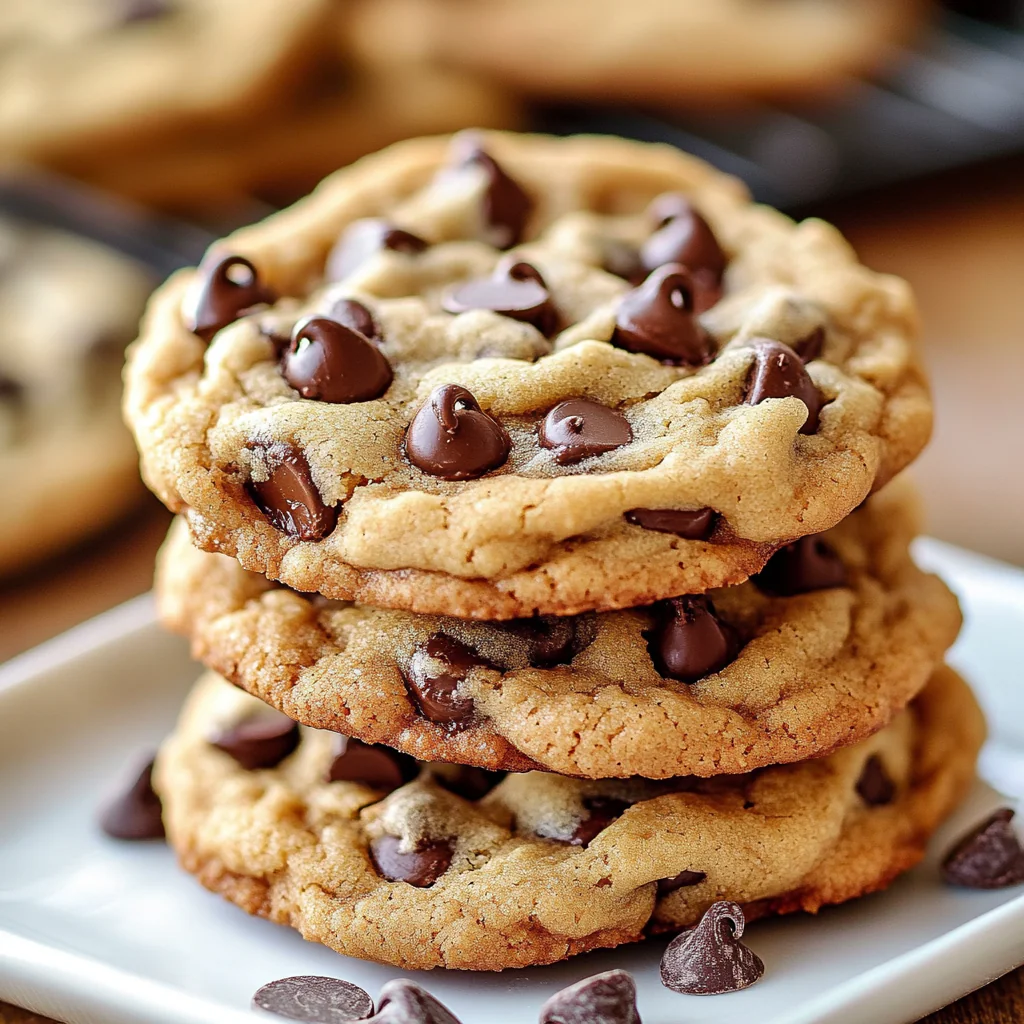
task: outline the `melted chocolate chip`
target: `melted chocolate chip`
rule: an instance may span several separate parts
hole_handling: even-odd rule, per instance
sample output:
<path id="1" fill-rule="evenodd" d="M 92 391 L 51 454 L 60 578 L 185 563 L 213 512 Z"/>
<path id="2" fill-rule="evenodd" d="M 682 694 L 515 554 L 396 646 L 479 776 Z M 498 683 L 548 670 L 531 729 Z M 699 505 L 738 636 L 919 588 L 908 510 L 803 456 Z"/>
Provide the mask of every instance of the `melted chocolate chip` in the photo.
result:
<path id="1" fill-rule="evenodd" d="M 502 465 L 506 460 L 511 449 L 509 436 L 498 421 L 483 411 L 472 394 L 460 385 L 448 384 L 437 388 L 417 413 L 407 431 L 406 453 L 411 463 L 428 474 L 449 480 L 463 480 L 476 478 Z"/>
<path id="2" fill-rule="evenodd" d="M 818 428 L 820 411 L 825 401 L 808 374 L 799 356 L 788 346 L 776 341 L 760 341 L 755 346 L 754 359 L 747 378 L 745 404 L 756 405 L 767 399 L 797 397 L 807 408 L 809 415 L 799 431 L 803 434 L 814 434 Z"/>
<path id="3" fill-rule="evenodd" d="M 823 540 L 821 535 L 811 535 L 785 546 L 775 553 L 761 571 L 751 578 L 764 593 L 780 596 L 790 596 L 822 589 L 845 586 L 847 581 L 846 568 L 836 552 Z"/>
<path id="4" fill-rule="evenodd" d="M 209 738 L 209 743 L 231 756 L 243 768 L 250 771 L 275 767 L 296 750 L 300 737 L 298 725 L 286 716 L 268 708 L 217 732 Z"/>
<path id="5" fill-rule="evenodd" d="M 502 771 L 492 771 L 470 766 L 446 765 L 434 769 L 434 780 L 443 788 L 469 801 L 475 801 L 481 799 L 497 786 L 505 778 L 506 773 Z"/>
<path id="6" fill-rule="evenodd" d="M 100 826 L 107 835 L 117 839 L 138 841 L 164 838 L 165 834 L 162 819 L 162 809 L 160 800 L 152 786 L 153 761 L 151 759 L 142 769 L 139 775 L 128 789 L 104 808 L 99 817 Z"/>
<path id="7" fill-rule="evenodd" d="M 390 792 L 413 780 L 419 774 L 419 767 L 414 759 L 400 752 L 379 744 L 367 744 L 352 738 L 337 735 L 334 739 L 335 747 L 335 756 L 325 776 L 327 782 L 347 781 L 360 783 L 374 789 Z"/>
<path id="8" fill-rule="evenodd" d="M 369 309 L 362 303 L 356 300 L 348 298 L 343 298 L 336 301 L 333 305 L 330 312 L 330 318 L 356 331 L 370 340 L 379 340 L 381 335 L 379 327 Z"/>
<path id="9" fill-rule="evenodd" d="M 373 1014 L 373 1004 L 368 994 L 356 985 L 339 979 L 317 976 L 294 976 L 273 981 L 257 990 L 252 999 L 252 1007 L 289 1019 L 314 1024 L 341 1024 L 365 1020 Z"/>
<path id="10" fill-rule="evenodd" d="M 574 619 L 565 617 L 546 616 L 514 620 L 493 624 L 499 628 L 526 641 L 528 646 L 530 664 L 535 667 L 548 667 L 570 663 L 577 652 L 577 638 Z"/>
<path id="11" fill-rule="evenodd" d="M 337 521 L 337 509 L 326 505 L 313 481 L 307 460 L 300 450 L 290 445 L 277 444 L 264 449 L 269 476 L 263 481 L 250 480 L 245 486 L 250 496 L 274 528 L 303 541 L 320 540 L 332 531 Z"/>
<path id="12" fill-rule="evenodd" d="M 625 971 L 613 970 L 584 979 L 558 992 L 544 1003 L 540 1011 L 539 1024 L 641 1024 L 636 1004 L 636 986 L 631 976 Z"/>
<path id="13" fill-rule="evenodd" d="M 305 398 L 333 403 L 349 403 L 373 400 L 383 395 L 391 383 L 393 376 L 390 364 L 377 347 L 364 336 L 351 328 L 327 317 L 311 316 L 298 321 L 292 333 L 291 343 L 282 360 L 282 373 L 287 382 Z"/>
<path id="14" fill-rule="evenodd" d="M 191 314 L 186 314 L 186 327 L 207 342 L 220 330 L 233 322 L 252 308 L 264 303 L 273 303 L 277 296 L 260 284 L 256 267 L 247 259 L 237 255 L 227 255 L 203 261 L 198 270 L 200 284 Z"/>
<path id="15" fill-rule="evenodd" d="M 662 984 L 676 992 L 699 995 L 720 994 L 747 988 L 761 978 L 765 966 L 758 956 L 740 941 L 744 931 L 745 919 L 741 907 L 733 902 L 720 901 L 711 905 L 696 926 L 673 940 L 666 949 L 661 961 L 660 971 Z"/>
<path id="16" fill-rule="evenodd" d="M 369 258 L 379 251 L 388 250 L 413 255 L 423 252 L 429 246 L 425 240 L 382 219 L 368 218 L 355 221 L 348 226 L 333 247 L 327 259 L 325 274 L 328 281 L 339 281 L 355 271 Z"/>
<path id="17" fill-rule="evenodd" d="M 381 989 L 378 1012 L 367 1024 L 460 1024 L 459 1020 L 440 1002 L 418 985 L 403 978 L 387 982 Z"/>
<path id="18" fill-rule="evenodd" d="M 996 889 L 1024 883 L 1024 850 L 1012 823 L 1014 812 L 1008 808 L 1001 808 L 963 837 L 949 852 L 943 860 L 942 875 L 947 884 L 976 889 Z"/>
<path id="19" fill-rule="evenodd" d="M 856 790 L 864 802 L 871 806 L 879 806 L 891 803 L 896 793 L 896 787 L 886 770 L 882 761 L 877 755 L 871 755 L 865 763 L 860 776 L 856 785 Z"/>
<path id="20" fill-rule="evenodd" d="M 670 365 L 699 366 L 709 363 L 716 353 L 713 341 L 697 320 L 694 302 L 694 283 L 690 272 L 680 264 L 670 263 L 653 271 L 639 287 L 622 297 L 616 316 L 616 327 L 611 340 L 613 344 L 629 351 L 649 355 Z"/>
<path id="21" fill-rule="evenodd" d="M 542 447 L 555 450 L 555 460 L 561 465 L 571 464 L 586 458 L 606 453 L 628 444 L 633 440 L 633 432 L 628 420 L 621 412 L 585 398 L 572 398 L 561 402 L 548 412 L 539 430 L 539 442 Z"/>
<path id="22" fill-rule="evenodd" d="M 405 679 L 411 695 L 424 716 L 431 721 L 455 727 L 464 725 L 473 712 L 473 700 L 459 696 L 457 688 L 473 668 L 491 666 L 473 650 L 455 639 L 441 634 L 435 634 L 413 653 Z"/>
<path id="23" fill-rule="evenodd" d="M 662 622 L 647 635 L 649 651 L 656 667 L 662 675 L 690 684 L 720 670 L 735 658 L 738 645 L 733 629 L 719 619 L 712 603 L 707 597 L 697 595 L 674 598 L 657 606 L 657 614 Z"/>
<path id="24" fill-rule="evenodd" d="M 505 267 L 499 267 L 491 278 L 472 280 L 455 287 L 443 298 L 442 305 L 445 311 L 455 315 L 474 310 L 489 310 L 515 320 L 531 324 L 547 337 L 557 329 L 558 316 L 542 276 L 531 264 L 520 261 Z"/>
<path id="25" fill-rule="evenodd" d="M 717 524 L 718 516 L 710 507 L 692 511 L 687 510 L 638 508 L 626 512 L 625 517 L 629 522 L 642 528 L 659 532 L 671 533 L 690 540 L 708 540 Z"/>
<path id="26" fill-rule="evenodd" d="M 608 797 L 584 798 L 584 806 L 589 812 L 588 817 L 582 819 L 568 840 L 570 845 L 586 847 L 606 828 L 621 815 L 629 806 L 628 802 Z"/>
<path id="27" fill-rule="evenodd" d="M 420 888 L 430 887 L 447 870 L 451 862 L 453 850 L 449 840 L 437 840 L 421 843 L 414 849 L 402 852 L 400 839 L 390 835 L 383 835 L 371 843 L 370 853 L 379 873 L 389 881 L 403 881 Z"/>
<path id="28" fill-rule="evenodd" d="M 660 879 L 657 884 L 658 895 L 667 895 L 680 889 L 698 885 L 706 879 L 706 872 L 683 870 L 678 874 L 669 878 Z"/>

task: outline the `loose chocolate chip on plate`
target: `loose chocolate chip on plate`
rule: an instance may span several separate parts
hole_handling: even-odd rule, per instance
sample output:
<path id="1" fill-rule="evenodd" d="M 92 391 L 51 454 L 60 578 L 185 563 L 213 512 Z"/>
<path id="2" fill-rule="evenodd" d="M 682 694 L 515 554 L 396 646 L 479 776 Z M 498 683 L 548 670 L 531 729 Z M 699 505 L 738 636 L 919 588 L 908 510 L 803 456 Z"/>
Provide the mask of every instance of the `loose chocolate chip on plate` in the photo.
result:
<path id="1" fill-rule="evenodd" d="M 965 835 L 949 852 L 943 860 L 942 875 L 947 883 L 955 886 L 979 889 L 996 889 L 1024 883 L 1024 849 L 1012 823 L 1014 811 L 1008 808 L 1001 808 Z"/>
<path id="2" fill-rule="evenodd" d="M 369 258 L 379 251 L 386 250 L 413 255 L 420 253 L 428 248 L 428 244 L 423 238 L 395 226 L 384 219 L 368 218 L 354 221 L 345 230 L 335 244 L 327 258 L 325 275 L 328 281 L 339 281 L 355 271 Z"/>
<path id="3" fill-rule="evenodd" d="M 539 442 L 542 447 L 554 450 L 556 461 L 561 465 L 571 464 L 586 458 L 606 453 L 628 444 L 633 440 L 633 432 L 628 420 L 621 412 L 586 398 L 571 398 L 560 403 L 549 411 L 539 429 Z"/>
<path id="4" fill-rule="evenodd" d="M 300 737 L 299 726 L 282 713 L 266 708 L 230 726 L 223 728 L 209 737 L 209 743 L 233 757 L 242 768 L 250 771 L 275 767 L 298 748 Z"/>
<path id="5" fill-rule="evenodd" d="M 545 282 L 537 269 L 527 262 L 518 261 L 506 266 L 499 266 L 492 277 L 472 280 L 457 286 L 445 295 L 441 303 L 445 311 L 455 315 L 474 310 L 488 310 L 515 320 L 531 324 L 547 337 L 553 334 L 557 327 L 558 317 Z"/>
<path id="6" fill-rule="evenodd" d="M 657 884 L 658 895 L 667 895 L 680 889 L 695 886 L 704 881 L 707 877 L 705 872 L 684 870 L 676 875 L 668 878 L 660 879 Z"/>
<path id="7" fill-rule="evenodd" d="M 807 407 L 808 415 L 800 430 L 801 434 L 814 434 L 818 428 L 820 411 L 825 401 L 807 372 L 800 357 L 787 345 L 774 341 L 760 341 L 755 344 L 754 357 L 746 383 L 745 404 L 756 405 L 767 399 L 796 397 Z"/>
<path id="8" fill-rule="evenodd" d="M 247 259 L 238 255 L 226 255 L 203 261 L 198 270 L 198 287 L 191 311 L 185 313 L 186 327 L 207 342 L 220 330 L 234 321 L 254 307 L 264 303 L 273 303 L 277 297 L 261 284 L 255 266 Z"/>
<path id="9" fill-rule="evenodd" d="M 305 541 L 320 540 L 332 531 L 337 521 L 337 509 L 326 505 L 313 481 L 310 469 L 304 454 L 293 445 L 279 444 L 268 446 L 253 444 L 252 450 L 262 449 L 268 474 L 264 480 L 250 480 L 246 485 L 247 492 L 273 527 L 295 538 Z"/>
<path id="10" fill-rule="evenodd" d="M 818 535 L 812 535 L 785 546 L 775 553 L 761 571 L 751 578 L 764 593 L 780 596 L 790 596 L 824 589 L 846 586 L 847 572 L 844 564 L 835 551 Z"/>
<path id="11" fill-rule="evenodd" d="M 715 354 L 715 348 L 711 338 L 696 318 L 694 281 L 689 270 L 680 264 L 670 263 L 653 271 L 640 286 L 624 295 L 618 307 L 612 344 L 629 351 L 648 355 L 672 365 L 701 366 L 711 361 Z"/>
<path id="12" fill-rule="evenodd" d="M 475 801 L 483 798 L 507 776 L 504 771 L 493 771 L 471 766 L 447 765 L 438 765 L 433 770 L 434 781 L 443 788 L 469 801 Z"/>
<path id="13" fill-rule="evenodd" d="M 379 873 L 389 881 L 403 881 L 420 888 L 430 887 L 447 870 L 451 862 L 453 851 L 450 842 L 446 840 L 426 841 L 407 851 L 401 850 L 402 841 L 395 836 L 384 835 L 371 842 L 370 853 Z"/>
<path id="14" fill-rule="evenodd" d="M 99 817 L 100 826 L 109 837 L 126 840 L 148 840 L 164 838 L 161 803 L 152 786 L 153 759 L 149 759 L 129 788 L 105 807 Z"/>
<path id="15" fill-rule="evenodd" d="M 711 995 L 741 990 L 755 983 L 764 974 L 764 964 L 757 955 L 740 941 L 744 931 L 745 919 L 741 907 L 733 902 L 720 901 L 711 905 L 696 926 L 672 940 L 662 957 L 660 969 L 662 983 L 674 991 L 686 994 Z"/>
<path id="16" fill-rule="evenodd" d="M 586 847 L 630 806 L 627 802 L 609 797 L 592 797 L 583 799 L 584 806 L 588 812 L 588 816 L 582 819 L 568 840 L 570 845 Z"/>
<path id="17" fill-rule="evenodd" d="M 252 999 L 252 1007 L 287 1019 L 315 1024 L 343 1024 L 347 1022 L 366 1021 L 373 1013 L 373 1004 L 367 992 L 353 984 L 339 979 L 319 976 L 294 976 L 273 981 L 258 989 Z"/>
<path id="18" fill-rule="evenodd" d="M 502 465 L 506 460 L 511 449 L 511 442 L 507 433 L 496 419 L 482 411 L 474 396 L 465 387 L 449 384 L 436 388 L 417 413 L 408 429 L 405 447 L 410 462 L 428 474 L 449 480 L 463 480 L 476 478 Z"/>
<path id="19" fill-rule="evenodd" d="M 425 990 L 414 983 L 403 979 L 397 979 L 387 983 L 382 987 L 379 999 L 379 1008 L 377 1014 L 371 1018 L 369 1024 L 460 1024 L 459 1020 L 442 1004 Z"/>
<path id="20" fill-rule="evenodd" d="M 441 634 L 435 634 L 413 653 L 405 678 L 412 697 L 425 717 L 432 721 L 455 727 L 465 723 L 473 711 L 473 700 L 458 695 L 457 688 L 473 668 L 491 666 L 473 650 L 455 639 Z"/>
<path id="21" fill-rule="evenodd" d="M 342 298 L 335 301 L 330 311 L 330 318 L 356 331 L 365 337 L 373 341 L 380 340 L 380 329 L 371 311 L 362 303 L 357 300 L 349 298 Z"/>
<path id="22" fill-rule="evenodd" d="M 356 739 L 338 735 L 334 739 L 335 756 L 324 777 L 327 782 L 347 781 L 360 783 L 374 789 L 390 792 L 413 780 L 419 773 L 418 763 L 412 757 L 382 745 L 364 743 Z"/>
<path id="23" fill-rule="evenodd" d="M 718 671 L 733 660 L 738 649 L 738 643 L 734 630 L 719 618 L 712 602 L 705 596 L 696 595 L 674 598 L 656 605 L 656 615 L 661 622 L 647 634 L 649 651 L 656 667 L 661 674 L 689 684 L 694 683 L 708 675 Z"/>
<path id="24" fill-rule="evenodd" d="M 621 970 L 612 970 L 582 980 L 558 992 L 544 1003 L 540 1011 L 539 1024 L 641 1024 L 636 1004 L 636 986 L 630 974 Z"/>
<path id="25" fill-rule="evenodd" d="M 290 346 L 282 357 L 282 373 L 286 381 L 305 398 L 333 403 L 351 403 L 373 400 L 384 394 L 393 379 L 391 366 L 377 347 L 359 332 L 335 320 L 319 316 L 310 316 L 299 321 L 293 329 Z"/>
<path id="26" fill-rule="evenodd" d="M 710 507 L 691 511 L 686 510 L 637 508 L 626 512 L 625 517 L 629 522 L 642 528 L 659 532 L 671 533 L 690 540 L 708 540 L 717 524 L 718 516 Z"/>
<path id="27" fill-rule="evenodd" d="M 871 806 L 879 806 L 891 803 L 896 793 L 896 787 L 880 758 L 876 755 L 871 755 L 865 763 L 860 776 L 856 785 L 856 790 L 865 803 Z"/>

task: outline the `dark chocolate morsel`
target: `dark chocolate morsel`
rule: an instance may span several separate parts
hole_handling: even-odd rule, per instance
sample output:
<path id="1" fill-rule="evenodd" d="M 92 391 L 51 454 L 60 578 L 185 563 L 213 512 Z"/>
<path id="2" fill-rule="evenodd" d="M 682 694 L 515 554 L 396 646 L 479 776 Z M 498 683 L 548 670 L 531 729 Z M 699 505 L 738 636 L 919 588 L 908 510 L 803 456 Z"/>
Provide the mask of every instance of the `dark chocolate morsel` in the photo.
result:
<path id="1" fill-rule="evenodd" d="M 420 888 L 430 887 L 447 870 L 451 862 L 453 851 L 450 841 L 438 840 L 425 842 L 408 851 L 401 851 L 401 839 L 391 835 L 383 835 L 371 842 L 370 853 L 379 873 L 389 881 L 403 881 Z"/>
<path id="2" fill-rule="evenodd" d="M 282 713 L 267 707 L 229 727 L 221 729 L 209 737 L 208 742 L 229 755 L 243 768 L 250 771 L 275 767 L 296 750 L 299 744 L 300 734 L 298 725 Z"/>
<path id="3" fill-rule="evenodd" d="M 820 358 L 823 350 L 826 333 L 824 327 L 818 326 L 807 335 L 793 344 L 792 348 L 805 364 Z"/>
<path id="4" fill-rule="evenodd" d="M 327 771 L 325 782 L 345 781 L 361 783 L 371 788 L 390 792 L 413 780 L 419 773 L 418 763 L 412 757 L 391 748 L 378 744 L 366 744 L 356 739 L 338 735 L 334 737 L 335 757 Z"/>
<path id="5" fill-rule="evenodd" d="M 423 252 L 429 246 L 425 240 L 382 219 L 366 218 L 350 223 L 335 244 L 327 258 L 325 274 L 328 281 L 339 281 L 358 269 L 368 258 L 383 249 L 413 255 Z"/>
<path id="6" fill-rule="evenodd" d="M 276 444 L 264 448 L 269 475 L 262 481 L 251 480 L 245 485 L 249 494 L 274 528 L 303 541 L 320 540 L 332 531 L 337 521 L 337 509 L 326 505 L 313 481 L 308 463 L 303 453 L 292 445 Z"/>
<path id="7" fill-rule="evenodd" d="M 239 255 L 210 256 L 202 262 L 197 272 L 199 276 L 198 289 L 191 312 L 186 314 L 186 327 L 207 342 L 220 330 L 254 307 L 264 303 L 273 303 L 277 297 L 261 284 L 255 266 L 247 259 Z"/>
<path id="8" fill-rule="evenodd" d="M 942 862 L 942 876 L 947 883 L 955 886 L 979 889 L 991 889 L 1007 887 L 1024 883 L 1024 850 L 1012 823 L 1014 811 L 1005 807 L 998 810 L 964 836 L 948 853 Z"/>
<path id="9" fill-rule="evenodd" d="M 606 828 L 621 815 L 629 806 L 628 802 L 608 797 L 584 798 L 583 804 L 589 813 L 587 817 L 581 820 L 568 841 L 570 845 L 586 847 Z"/>
<path id="10" fill-rule="evenodd" d="M 460 1024 L 459 1020 L 440 1002 L 417 984 L 404 979 L 398 979 L 387 982 L 382 988 L 379 997 L 379 1008 L 377 1014 L 369 1020 L 369 1024 Z"/>
<path id="11" fill-rule="evenodd" d="M 414 418 L 407 431 L 405 449 L 410 462 L 428 474 L 449 480 L 463 480 L 476 478 L 502 465 L 506 460 L 511 449 L 510 438 L 499 422 L 481 409 L 473 395 L 465 387 L 449 384 L 436 388 Z"/>
<path id="12" fill-rule="evenodd" d="M 758 341 L 754 347 L 754 357 L 746 383 L 745 404 L 756 405 L 767 399 L 797 397 L 806 407 L 809 415 L 800 429 L 801 434 L 814 434 L 818 428 L 820 411 L 825 401 L 807 372 L 800 357 L 787 345 L 776 341 Z"/>
<path id="13" fill-rule="evenodd" d="M 549 667 L 569 663 L 578 652 L 576 630 L 572 617 L 543 616 L 499 622 L 492 625 L 527 641 L 530 664 L 535 667 Z"/>
<path id="14" fill-rule="evenodd" d="M 258 989 L 252 999 L 252 1007 L 285 1018 L 310 1024 L 340 1024 L 367 1020 L 373 1013 L 373 1003 L 367 992 L 355 985 L 340 979 L 318 976 L 294 976 L 273 981 Z"/>
<path id="15" fill-rule="evenodd" d="M 660 603 L 655 610 L 660 623 L 647 634 L 649 651 L 655 666 L 662 675 L 690 684 L 720 670 L 734 658 L 738 647 L 735 633 L 729 625 L 720 620 L 710 599 L 704 596 L 695 595 L 675 598 Z"/>
<path id="16" fill-rule="evenodd" d="M 623 970 L 612 970 L 582 980 L 558 992 L 544 1003 L 540 1011 L 539 1024 L 641 1024 L 636 1004 L 636 987 L 632 977 Z"/>
<path id="17" fill-rule="evenodd" d="M 734 902 L 720 901 L 711 905 L 694 928 L 678 936 L 667 947 L 661 961 L 660 970 L 662 983 L 674 991 L 686 994 L 711 995 L 741 990 L 755 983 L 764 974 L 764 964 L 756 954 L 741 942 L 745 921 L 742 909 Z"/>
<path id="18" fill-rule="evenodd" d="M 335 301 L 329 314 L 330 318 L 356 331 L 372 341 L 380 340 L 380 330 L 370 310 L 360 301 L 349 298 L 342 298 Z"/>
<path id="19" fill-rule="evenodd" d="M 822 535 L 810 535 L 780 549 L 773 555 L 761 571 L 751 578 L 764 593 L 780 596 L 788 596 L 846 585 L 847 575 L 845 565 L 834 550 L 822 539 Z"/>
<path id="20" fill-rule="evenodd" d="M 492 277 L 472 280 L 457 286 L 445 295 L 441 303 L 445 311 L 455 315 L 474 310 L 488 310 L 515 320 L 531 324 L 547 337 L 557 330 L 558 317 L 548 290 L 540 273 L 529 263 L 519 261 L 507 266 L 499 266 Z"/>
<path id="21" fill-rule="evenodd" d="M 299 321 L 293 329 L 290 346 L 282 357 L 282 373 L 286 381 L 305 398 L 333 403 L 349 403 L 373 400 L 384 394 L 393 379 L 391 366 L 377 347 L 359 332 L 335 320 L 320 316 L 310 316 Z"/>
<path id="22" fill-rule="evenodd" d="M 162 839 L 165 835 L 162 819 L 162 809 L 160 800 L 152 786 L 153 759 L 150 759 L 128 789 L 110 803 L 101 811 L 99 820 L 102 830 L 110 837 L 126 840 L 141 840 Z"/>
<path id="23" fill-rule="evenodd" d="M 694 282 L 690 271 L 680 264 L 670 263 L 655 269 L 642 284 L 622 297 L 616 315 L 616 326 L 611 340 L 614 345 L 632 352 L 645 354 L 671 365 L 702 366 L 713 360 L 716 351 L 713 342 L 696 317 Z"/>
<path id="24" fill-rule="evenodd" d="M 170 0 L 120 0 L 118 14 L 120 25 L 129 25 L 142 22 L 157 20 L 167 16 L 174 10 L 174 3 Z"/>
<path id="25" fill-rule="evenodd" d="M 539 429 L 539 442 L 542 447 L 554 450 L 556 461 L 561 465 L 574 463 L 586 458 L 606 453 L 628 444 L 633 440 L 632 428 L 624 415 L 617 410 L 585 398 L 572 398 L 561 402 L 549 411 Z"/>
<path id="26" fill-rule="evenodd" d="M 642 528 L 659 532 L 671 533 L 690 540 L 709 540 L 719 518 L 712 508 L 705 508 L 691 511 L 687 510 L 637 508 L 626 512 L 625 517 L 629 522 Z"/>
<path id="27" fill-rule="evenodd" d="M 423 715 L 431 721 L 455 727 L 464 724 L 473 712 L 473 701 L 458 695 L 457 686 L 475 667 L 492 667 L 472 649 L 451 637 L 438 633 L 430 637 L 425 644 L 414 651 L 405 678 L 410 693 Z"/>
<path id="28" fill-rule="evenodd" d="M 680 889 L 697 885 L 704 881 L 707 877 L 705 872 L 684 870 L 676 875 L 668 878 L 660 879 L 657 884 L 658 895 L 667 895 Z"/>
<path id="29" fill-rule="evenodd" d="M 444 765 L 434 768 L 433 777 L 435 782 L 443 788 L 469 801 L 479 800 L 496 787 L 505 778 L 506 773 L 502 771 L 493 771 L 471 766 Z"/>
<path id="30" fill-rule="evenodd" d="M 871 806 L 879 806 L 891 803 L 896 793 L 896 787 L 879 756 L 871 755 L 864 764 L 861 774 L 856 785 L 856 790 L 864 802 Z"/>

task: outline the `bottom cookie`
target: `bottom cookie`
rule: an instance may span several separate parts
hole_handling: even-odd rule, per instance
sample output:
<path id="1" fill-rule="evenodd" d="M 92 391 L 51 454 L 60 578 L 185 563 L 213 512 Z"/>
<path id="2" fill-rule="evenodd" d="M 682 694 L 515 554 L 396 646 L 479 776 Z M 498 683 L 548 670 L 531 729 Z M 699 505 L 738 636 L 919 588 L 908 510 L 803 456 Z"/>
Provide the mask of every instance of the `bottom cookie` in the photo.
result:
<path id="1" fill-rule="evenodd" d="M 154 781 L 163 801 L 168 838 L 188 872 L 247 911 L 296 928 L 305 937 L 350 955 L 412 969 L 447 968 L 494 970 L 555 962 L 580 952 L 641 939 L 645 933 L 677 930 L 693 923 L 711 903 L 725 898 L 743 905 L 748 917 L 819 908 L 882 888 L 921 858 L 928 838 L 969 787 L 985 728 L 970 689 L 953 671 L 942 667 L 908 710 L 870 739 L 821 759 L 741 775 L 703 779 L 585 781 L 537 772 L 507 776 L 448 765 L 422 765 L 385 747 L 369 747 L 327 732 L 300 728 L 211 673 L 200 680 L 157 760 Z"/>

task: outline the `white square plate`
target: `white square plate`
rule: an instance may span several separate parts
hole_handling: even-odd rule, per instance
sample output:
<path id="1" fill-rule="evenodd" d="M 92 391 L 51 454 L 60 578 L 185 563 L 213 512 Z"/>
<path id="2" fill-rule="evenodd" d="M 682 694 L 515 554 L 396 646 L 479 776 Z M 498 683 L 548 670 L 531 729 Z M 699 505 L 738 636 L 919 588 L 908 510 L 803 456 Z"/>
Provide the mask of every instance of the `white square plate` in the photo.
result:
<path id="1" fill-rule="evenodd" d="M 252 1019 L 248 1001 L 260 984 L 292 974 L 324 974 L 353 980 L 374 995 L 398 970 L 337 956 L 282 927 L 252 918 L 202 889 L 176 867 L 170 851 L 160 844 L 121 844 L 103 837 L 95 826 L 95 809 L 127 763 L 155 745 L 172 724 L 180 701 L 197 673 L 181 641 L 165 636 L 155 624 L 149 600 L 140 598 L 9 663 L 0 674 L 0 998 L 70 1021 L 232 1024 Z M 489 975 L 436 972 L 414 975 L 466 1023 L 534 1024 L 544 998 L 577 979 L 614 967 L 629 969 L 637 980 L 644 1024 L 691 1022 L 899 1022 L 914 1019 L 1024 962 L 1024 892 L 1019 888 L 990 892 L 955 891 L 938 882 L 935 859 L 955 835 L 1004 799 L 980 782 L 967 803 L 936 839 L 930 859 L 887 891 L 844 907 L 752 926 L 747 938 L 768 966 L 764 979 L 750 990 L 710 999 L 677 995 L 660 986 L 657 969 L 664 940 L 588 955 L 551 967 Z M 982 760 L 985 777 L 1005 791 L 1024 796 L 1024 692 L 1019 669 L 1024 653 L 1024 572 L 926 540 L 917 549 L 921 561 L 944 574 L 962 598 L 969 623 L 950 660 L 974 680 L 994 734 Z"/>

